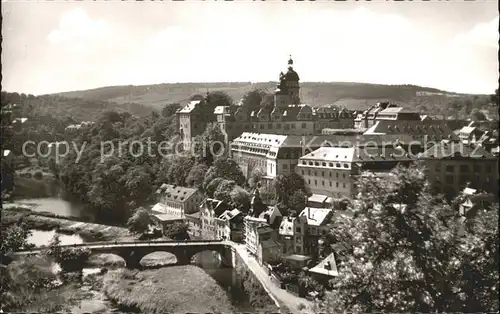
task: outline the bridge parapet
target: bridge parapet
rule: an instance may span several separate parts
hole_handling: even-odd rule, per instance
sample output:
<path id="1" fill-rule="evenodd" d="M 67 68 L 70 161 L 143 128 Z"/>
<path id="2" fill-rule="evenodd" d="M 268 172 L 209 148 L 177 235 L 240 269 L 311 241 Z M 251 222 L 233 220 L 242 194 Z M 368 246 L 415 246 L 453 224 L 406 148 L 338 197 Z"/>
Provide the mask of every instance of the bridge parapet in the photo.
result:
<path id="1" fill-rule="evenodd" d="M 153 241 L 149 242 L 145 241 L 127 242 L 97 242 L 74 245 L 61 245 L 60 248 L 70 248 L 75 247 L 82 248 L 86 248 L 90 250 L 92 254 L 106 253 L 118 255 L 124 259 L 126 264 L 127 268 L 141 268 L 140 262 L 143 257 L 151 253 L 158 252 L 167 252 L 175 255 L 177 259 L 177 264 L 182 265 L 189 264 L 195 254 L 205 251 L 216 251 L 220 254 L 223 265 L 227 267 L 234 267 L 234 255 L 232 246 L 230 242 L 226 242 L 219 240 L 193 240 L 191 241 Z M 15 253 L 16 256 L 21 256 L 41 253 L 43 249 L 37 249 L 35 250 L 26 250 Z"/>

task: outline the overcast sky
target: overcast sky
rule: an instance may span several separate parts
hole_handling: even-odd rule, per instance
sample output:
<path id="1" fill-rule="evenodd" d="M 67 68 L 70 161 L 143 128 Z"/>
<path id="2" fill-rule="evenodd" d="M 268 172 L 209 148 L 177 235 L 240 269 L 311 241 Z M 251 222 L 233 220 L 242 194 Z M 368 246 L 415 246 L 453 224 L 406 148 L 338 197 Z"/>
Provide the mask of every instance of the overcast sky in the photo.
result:
<path id="1" fill-rule="evenodd" d="M 277 81 L 280 71 L 285 69 L 289 54 L 293 56 L 295 68 L 303 81 L 341 81 L 395 84 L 413 84 L 466 93 L 492 93 L 498 85 L 498 5 L 496 0 L 467 1 L 402 2 L 258 2 L 78 2 L 2 2 L 3 23 L 2 28 L 2 90 L 39 94 L 86 89 L 112 85 L 134 85 L 179 82 Z"/>

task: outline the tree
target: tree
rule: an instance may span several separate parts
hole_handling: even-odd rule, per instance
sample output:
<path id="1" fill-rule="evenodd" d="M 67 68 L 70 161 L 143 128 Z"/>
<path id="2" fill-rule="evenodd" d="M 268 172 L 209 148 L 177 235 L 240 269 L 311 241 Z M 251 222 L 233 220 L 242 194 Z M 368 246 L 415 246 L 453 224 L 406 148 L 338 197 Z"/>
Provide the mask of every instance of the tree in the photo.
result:
<path id="1" fill-rule="evenodd" d="M 197 163 L 190 170 L 186 179 L 186 183 L 188 186 L 198 188 L 202 186 L 204 179 L 205 176 L 208 170 L 208 166 L 202 163 Z"/>
<path id="2" fill-rule="evenodd" d="M 215 124 L 207 126 L 207 127 L 202 135 L 195 137 L 194 144 L 194 153 L 197 158 L 198 162 L 202 162 L 209 166 L 212 164 L 214 159 L 218 156 L 224 154 L 225 144 L 225 137 L 218 125 Z"/>
<path id="3" fill-rule="evenodd" d="M 176 185 L 181 185 L 181 186 L 185 185 L 188 175 L 195 163 L 195 161 L 193 157 L 189 155 L 182 155 L 180 156 L 176 156 L 166 161 L 168 166 L 166 173 L 167 182 Z"/>
<path id="4" fill-rule="evenodd" d="M 129 219 L 127 223 L 127 226 L 130 232 L 135 233 L 144 233 L 149 230 L 149 225 L 153 224 L 152 223 L 152 219 L 147 209 L 140 207 L 135 212 Z"/>
<path id="5" fill-rule="evenodd" d="M 498 256 L 493 258 L 494 251 L 498 249 L 498 233 L 491 232 L 489 237 L 479 228 L 480 238 L 485 239 L 492 251 L 466 237 L 460 237 L 460 226 L 452 208 L 440 198 L 432 197 L 423 170 L 416 166 L 407 168 L 399 167 L 394 170 L 392 179 L 384 181 L 371 177 L 363 177 L 358 183 L 361 192 L 355 201 L 357 208 L 349 208 L 353 215 L 339 215 L 333 223 L 331 231 L 333 238 L 341 244 L 350 249 L 347 257 L 338 267 L 340 275 L 336 280 L 331 282 L 333 291 L 327 294 L 326 301 L 318 304 L 321 310 L 331 313 L 346 312 L 484 312 L 498 311 L 498 285 L 489 277 L 493 266 L 498 267 Z M 477 269 L 482 275 L 473 274 L 469 269 Z M 485 263 L 473 263 L 474 258 L 478 258 Z M 490 214 L 498 216 L 498 209 Z M 482 287 L 478 289 L 473 287 L 478 284 Z M 482 253 L 485 259 L 479 258 Z"/>
<path id="6" fill-rule="evenodd" d="M 214 178 L 210 183 L 206 185 L 204 189 L 205 193 L 208 197 L 214 197 L 214 194 L 218 187 L 224 179 L 219 177 L 220 178 Z"/>
<path id="7" fill-rule="evenodd" d="M 0 263 L 9 261 L 6 257 L 7 253 L 15 252 L 19 250 L 28 248 L 32 247 L 27 240 L 32 233 L 27 227 L 25 223 L 21 222 L 20 224 L 12 225 L 2 231 L 1 243 L 0 252 Z"/>
<path id="8" fill-rule="evenodd" d="M 275 104 L 274 95 L 272 94 L 266 93 L 266 94 L 262 96 L 261 107 L 266 109 L 269 110 L 273 108 Z"/>
<path id="9" fill-rule="evenodd" d="M 246 190 L 239 186 L 234 186 L 234 187 L 230 194 L 231 204 L 235 207 L 237 208 L 244 213 L 247 213 L 250 209 L 250 195 Z"/>
<path id="10" fill-rule="evenodd" d="M 289 196 L 288 201 L 288 203 L 290 210 L 294 211 L 298 214 L 299 213 L 306 207 L 307 201 L 307 197 L 306 193 L 302 190 L 297 190 L 296 192 Z"/>
<path id="11" fill-rule="evenodd" d="M 231 106 L 233 105 L 233 101 L 231 97 L 226 93 L 222 91 L 213 91 L 208 94 L 208 104 L 213 107 L 218 106 Z"/>
<path id="12" fill-rule="evenodd" d="M 296 192 L 300 190 L 306 195 L 311 195 L 307 188 L 304 179 L 299 175 L 293 172 L 288 174 L 282 174 L 277 176 L 274 181 L 274 185 L 278 202 L 282 202 L 283 204 L 288 205 L 290 197 Z"/>
<path id="13" fill-rule="evenodd" d="M 234 159 L 224 156 L 217 158 L 209 169 L 205 177 L 204 184 L 205 188 L 213 179 L 217 178 L 221 178 L 234 181 L 238 185 L 243 185 L 246 180 L 239 166 Z"/>
<path id="14" fill-rule="evenodd" d="M 91 254 L 90 250 L 85 248 L 61 247 L 61 243 L 58 235 L 55 235 L 48 247 L 45 251 L 44 254 L 49 257 L 53 258 L 57 263 L 59 263 L 62 269 L 69 272 L 72 271 L 80 271 L 84 267 L 86 262 Z"/>
<path id="15" fill-rule="evenodd" d="M 487 118 L 484 113 L 479 110 L 480 109 L 474 108 L 476 109 L 473 109 L 470 115 L 472 120 L 475 121 L 486 121 L 487 119 Z"/>
<path id="16" fill-rule="evenodd" d="M 181 222 L 175 222 L 165 227 L 165 235 L 169 238 L 175 240 L 184 240 L 189 239 L 189 233 L 188 235 L 189 226 L 187 223 Z"/>
<path id="17" fill-rule="evenodd" d="M 214 193 L 214 198 L 221 201 L 225 202 L 226 204 L 230 204 L 231 200 L 231 193 L 235 187 L 236 185 L 235 181 L 229 180 L 222 180 L 218 186 Z"/>
<path id="18" fill-rule="evenodd" d="M 263 90 L 259 89 L 254 89 L 250 91 L 246 93 L 245 93 L 242 99 L 242 107 L 248 108 L 250 110 L 258 110 L 261 105 L 262 100 L 265 93 Z"/>

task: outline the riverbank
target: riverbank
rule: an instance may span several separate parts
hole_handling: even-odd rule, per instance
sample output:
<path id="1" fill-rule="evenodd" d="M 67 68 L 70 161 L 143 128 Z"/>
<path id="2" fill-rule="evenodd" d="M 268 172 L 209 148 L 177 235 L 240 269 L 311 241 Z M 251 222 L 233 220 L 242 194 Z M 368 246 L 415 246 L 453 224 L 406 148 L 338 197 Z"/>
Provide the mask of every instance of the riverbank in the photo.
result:
<path id="1" fill-rule="evenodd" d="M 7 226 L 22 221 L 27 224 L 28 229 L 43 230 L 48 231 L 55 230 L 59 233 L 74 235 L 73 234 L 79 235 L 85 242 L 108 241 L 114 240 L 121 241 L 132 241 L 137 239 L 136 235 L 132 234 L 124 227 L 111 226 L 78 221 L 74 218 L 63 217 L 63 218 L 51 213 L 35 212 L 28 208 L 16 206 L 15 204 L 5 204 L 2 210 L 1 221 L 3 226 Z"/>
<path id="2" fill-rule="evenodd" d="M 127 311 L 139 310 L 145 313 L 159 313 L 214 312 L 230 313 L 235 312 L 226 293 L 216 282 L 213 278 L 208 275 L 199 267 L 188 265 L 182 266 L 168 267 L 156 270 L 134 271 L 125 269 L 109 272 L 103 278 L 103 291 L 106 296 L 118 304 L 120 309 Z"/>

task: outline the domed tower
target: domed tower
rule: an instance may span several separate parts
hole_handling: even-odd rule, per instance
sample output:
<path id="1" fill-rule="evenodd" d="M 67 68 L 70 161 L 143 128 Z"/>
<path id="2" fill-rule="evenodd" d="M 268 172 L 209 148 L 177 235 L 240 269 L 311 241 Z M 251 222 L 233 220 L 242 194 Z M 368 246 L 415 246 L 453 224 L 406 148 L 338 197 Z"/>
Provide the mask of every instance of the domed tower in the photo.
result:
<path id="1" fill-rule="evenodd" d="M 281 71 L 280 76 L 280 81 L 275 92 L 275 105 L 279 107 L 285 107 L 289 105 L 296 104 L 300 104 L 299 89 L 299 75 L 294 71 L 293 66 L 293 60 L 291 56 L 288 62 L 288 70 L 284 75 Z"/>

